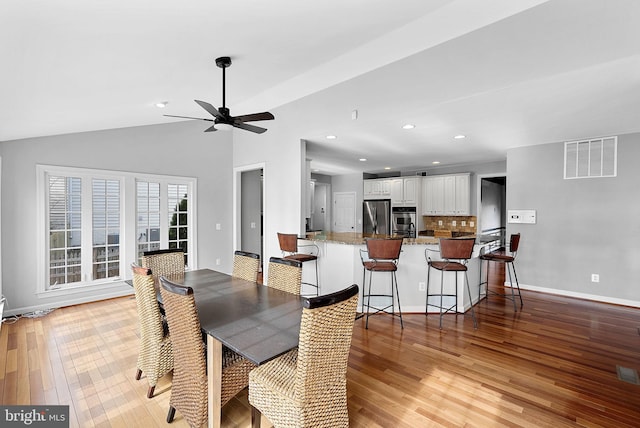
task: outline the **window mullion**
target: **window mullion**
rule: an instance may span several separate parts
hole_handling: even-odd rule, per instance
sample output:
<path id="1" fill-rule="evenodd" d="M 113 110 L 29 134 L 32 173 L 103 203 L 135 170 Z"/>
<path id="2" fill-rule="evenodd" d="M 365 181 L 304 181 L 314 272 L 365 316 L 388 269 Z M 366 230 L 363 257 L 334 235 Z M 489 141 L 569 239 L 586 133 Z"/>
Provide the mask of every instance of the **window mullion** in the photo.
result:
<path id="1" fill-rule="evenodd" d="M 82 282 L 85 283 L 92 281 L 92 273 L 93 265 L 92 261 L 93 255 L 93 220 L 93 208 L 92 204 L 93 200 L 92 195 L 92 177 L 82 177 L 82 227 L 81 250 L 81 260 Z"/>

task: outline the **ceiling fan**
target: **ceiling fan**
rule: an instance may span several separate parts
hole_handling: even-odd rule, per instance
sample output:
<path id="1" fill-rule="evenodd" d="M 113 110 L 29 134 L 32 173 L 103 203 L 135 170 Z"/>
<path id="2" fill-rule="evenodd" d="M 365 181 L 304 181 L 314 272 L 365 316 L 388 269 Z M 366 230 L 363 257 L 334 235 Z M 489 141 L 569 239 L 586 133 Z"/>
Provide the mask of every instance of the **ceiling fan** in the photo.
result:
<path id="1" fill-rule="evenodd" d="M 171 115 L 166 114 L 163 116 L 171 117 L 202 120 L 215 123 L 203 132 L 210 132 L 218 130 L 230 130 L 234 127 L 261 134 L 267 131 L 268 129 L 245 123 L 249 122 L 267 120 L 274 120 L 274 115 L 268 112 L 256 113 L 238 116 L 231 116 L 230 112 L 225 103 L 225 69 L 231 65 L 231 57 L 220 57 L 215 60 L 217 66 L 222 68 L 222 107 L 217 109 L 209 103 L 198 100 L 193 100 L 215 118 L 213 119 Z"/>

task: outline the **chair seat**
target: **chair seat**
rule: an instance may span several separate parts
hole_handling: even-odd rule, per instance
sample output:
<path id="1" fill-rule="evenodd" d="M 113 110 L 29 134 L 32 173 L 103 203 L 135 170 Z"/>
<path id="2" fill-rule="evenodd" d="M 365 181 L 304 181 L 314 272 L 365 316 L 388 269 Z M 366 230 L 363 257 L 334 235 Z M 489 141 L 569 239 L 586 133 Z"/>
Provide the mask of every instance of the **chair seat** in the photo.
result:
<path id="1" fill-rule="evenodd" d="M 432 267 L 437 270 L 444 271 L 467 271 L 467 267 L 461 263 L 449 261 L 432 261 L 428 263 Z"/>
<path id="2" fill-rule="evenodd" d="M 481 256 L 480 257 L 481 260 L 483 260 L 501 262 L 510 263 L 514 261 L 515 259 L 514 257 L 509 255 L 497 253 L 489 253 Z"/>
<path id="3" fill-rule="evenodd" d="M 317 260 L 317 256 L 311 254 L 297 253 L 295 254 L 294 254 L 283 257 L 285 259 L 293 260 L 297 260 L 301 262 L 305 262 L 310 261 Z"/>
<path id="4" fill-rule="evenodd" d="M 363 263 L 366 270 L 371 271 L 384 271 L 388 272 L 397 271 L 397 266 L 394 262 L 367 261 Z"/>

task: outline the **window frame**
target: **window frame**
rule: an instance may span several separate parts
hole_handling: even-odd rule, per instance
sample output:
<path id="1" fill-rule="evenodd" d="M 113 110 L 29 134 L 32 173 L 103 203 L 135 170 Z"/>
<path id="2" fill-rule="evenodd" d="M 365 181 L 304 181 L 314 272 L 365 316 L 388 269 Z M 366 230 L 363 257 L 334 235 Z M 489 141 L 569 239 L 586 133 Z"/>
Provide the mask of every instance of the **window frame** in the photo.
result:
<path id="1" fill-rule="evenodd" d="M 197 269 L 197 217 L 197 178 L 189 177 L 83 168 L 37 164 L 36 168 L 37 182 L 37 216 L 38 224 L 36 229 L 37 237 L 37 277 L 36 294 L 40 297 L 48 297 L 67 294 L 93 292 L 122 286 L 124 279 L 131 279 L 130 264 L 137 261 L 137 188 L 135 184 L 139 181 L 160 182 L 162 186 L 173 184 L 186 185 L 189 193 L 188 230 L 188 251 L 191 269 Z M 53 288 L 49 287 L 49 235 L 48 176 L 81 177 L 85 186 L 85 180 L 103 179 L 120 181 L 120 220 L 119 277 L 85 280 Z M 92 250 L 92 222 L 87 223 L 85 219 L 91 219 L 83 209 L 82 234 L 82 252 Z M 160 202 L 164 213 L 168 214 L 168 206 L 165 200 Z M 83 275 L 92 273 L 83 266 Z M 86 202 L 83 195 L 83 205 L 92 203 L 91 199 Z M 161 234 L 168 233 L 168 229 L 162 229 Z"/>

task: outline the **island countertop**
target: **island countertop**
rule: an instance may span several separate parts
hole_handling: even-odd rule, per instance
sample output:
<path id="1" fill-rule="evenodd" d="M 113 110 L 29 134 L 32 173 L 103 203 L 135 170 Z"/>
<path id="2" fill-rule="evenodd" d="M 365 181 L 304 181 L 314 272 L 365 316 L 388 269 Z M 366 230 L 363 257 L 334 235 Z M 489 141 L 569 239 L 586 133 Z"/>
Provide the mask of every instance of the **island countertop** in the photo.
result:
<path id="1" fill-rule="evenodd" d="M 352 232 L 320 232 L 322 233 L 312 232 L 306 235 L 305 239 L 311 241 L 324 242 L 328 242 L 351 245 L 364 245 L 367 238 L 390 238 L 395 237 L 394 235 L 376 234 L 367 234 Z M 403 238 L 403 245 L 437 245 L 439 242 L 439 238 L 431 236 L 419 236 L 415 238 Z M 467 235 L 463 238 L 472 237 L 476 237 L 476 235 Z"/>

